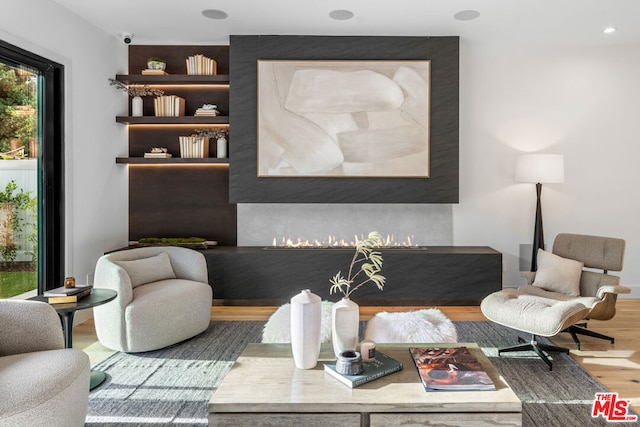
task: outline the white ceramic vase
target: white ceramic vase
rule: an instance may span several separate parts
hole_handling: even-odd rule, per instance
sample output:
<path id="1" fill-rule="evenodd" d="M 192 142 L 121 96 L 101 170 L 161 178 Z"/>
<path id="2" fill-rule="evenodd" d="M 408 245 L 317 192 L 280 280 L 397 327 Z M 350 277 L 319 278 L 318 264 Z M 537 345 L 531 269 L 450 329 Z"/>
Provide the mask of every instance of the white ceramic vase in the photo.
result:
<path id="1" fill-rule="evenodd" d="M 319 358 L 322 315 L 322 305 L 320 297 L 305 289 L 299 294 L 295 296 L 291 299 L 291 317 L 290 321 L 291 333 L 291 342 L 293 357 L 296 367 L 300 369 L 311 369 L 315 367 Z"/>
<path id="2" fill-rule="evenodd" d="M 143 101 L 142 97 L 138 96 L 136 96 L 132 98 L 131 116 L 136 117 L 142 117 L 143 115 Z"/>
<path id="3" fill-rule="evenodd" d="M 342 300 L 334 304 L 332 310 L 332 336 L 334 352 L 336 357 L 341 353 L 348 350 L 355 351 L 359 340 L 359 306 L 354 302 L 347 298 L 343 298 Z"/>
<path id="4" fill-rule="evenodd" d="M 222 137 L 217 139 L 217 158 L 226 158 L 227 156 L 227 142 L 226 138 Z"/>

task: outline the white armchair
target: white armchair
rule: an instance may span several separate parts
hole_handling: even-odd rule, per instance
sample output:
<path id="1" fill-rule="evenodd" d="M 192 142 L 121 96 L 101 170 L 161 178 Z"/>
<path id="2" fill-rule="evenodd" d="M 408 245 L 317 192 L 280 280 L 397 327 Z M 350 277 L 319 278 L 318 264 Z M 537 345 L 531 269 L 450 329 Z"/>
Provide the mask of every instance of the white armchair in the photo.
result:
<path id="1" fill-rule="evenodd" d="M 206 330 L 210 323 L 213 290 L 208 283 L 206 260 L 200 252 L 180 247 L 148 247 L 120 251 L 102 256 L 97 262 L 94 279 L 94 287 L 113 289 L 119 294 L 113 302 L 94 308 L 94 319 L 97 336 L 100 342 L 111 349 L 127 352 L 144 352 L 162 348 L 190 338 Z"/>
<path id="2" fill-rule="evenodd" d="M 0 425 L 4 427 L 20 426 L 66 427 L 83 426 L 85 421 L 89 394 L 90 368 L 89 358 L 84 352 L 74 349 L 65 349 L 61 321 L 55 310 L 47 303 L 33 301 L 13 300 L 0 300 Z"/>

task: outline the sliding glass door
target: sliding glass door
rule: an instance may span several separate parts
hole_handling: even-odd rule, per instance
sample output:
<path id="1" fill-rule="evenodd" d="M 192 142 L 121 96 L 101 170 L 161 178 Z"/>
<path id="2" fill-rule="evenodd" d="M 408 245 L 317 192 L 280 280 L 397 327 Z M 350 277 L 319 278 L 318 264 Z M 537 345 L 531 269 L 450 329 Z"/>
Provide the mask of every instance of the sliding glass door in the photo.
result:
<path id="1" fill-rule="evenodd" d="M 14 297 L 36 289 L 40 291 L 60 285 L 62 279 L 64 246 L 63 241 L 63 141 L 62 124 L 63 100 L 62 96 L 63 68 L 58 64 L 0 41 L 0 298 Z"/>

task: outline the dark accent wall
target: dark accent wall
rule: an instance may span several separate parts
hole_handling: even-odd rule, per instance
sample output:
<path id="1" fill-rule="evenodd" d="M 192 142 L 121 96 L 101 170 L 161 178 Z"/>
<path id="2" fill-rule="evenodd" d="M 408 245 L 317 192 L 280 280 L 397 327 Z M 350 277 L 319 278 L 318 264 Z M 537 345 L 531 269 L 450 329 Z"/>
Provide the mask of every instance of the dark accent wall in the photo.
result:
<path id="1" fill-rule="evenodd" d="M 230 36 L 230 135 L 230 184 L 229 193 L 231 203 L 457 203 L 459 183 L 459 37 L 358 37 L 316 36 L 241 36 Z M 306 60 L 431 60 L 430 141 L 430 156 L 431 178 L 411 178 L 257 178 L 257 63 L 259 59 Z"/>

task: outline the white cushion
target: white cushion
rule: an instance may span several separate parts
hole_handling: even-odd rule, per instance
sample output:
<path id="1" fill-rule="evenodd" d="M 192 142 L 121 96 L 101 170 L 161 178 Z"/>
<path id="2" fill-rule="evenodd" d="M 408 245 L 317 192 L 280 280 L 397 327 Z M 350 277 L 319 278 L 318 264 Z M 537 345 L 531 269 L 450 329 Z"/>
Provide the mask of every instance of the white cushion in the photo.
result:
<path id="1" fill-rule="evenodd" d="M 162 252 L 152 257 L 128 261 L 116 261 L 117 264 L 126 270 L 130 278 L 133 289 L 134 288 L 141 285 L 167 279 L 175 279 L 176 276 L 172 267 L 169 256 L 166 252 Z"/>
<path id="2" fill-rule="evenodd" d="M 573 296 L 580 296 L 580 280 L 584 264 L 581 262 L 561 257 L 552 253 L 539 249 L 537 255 L 537 264 L 538 268 L 534 280 L 533 285 L 549 291 L 561 293 Z"/>

